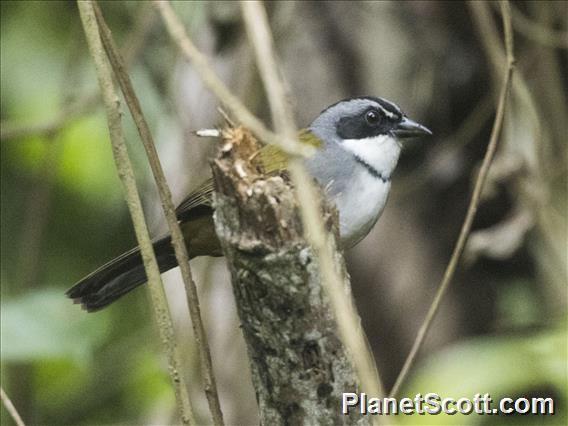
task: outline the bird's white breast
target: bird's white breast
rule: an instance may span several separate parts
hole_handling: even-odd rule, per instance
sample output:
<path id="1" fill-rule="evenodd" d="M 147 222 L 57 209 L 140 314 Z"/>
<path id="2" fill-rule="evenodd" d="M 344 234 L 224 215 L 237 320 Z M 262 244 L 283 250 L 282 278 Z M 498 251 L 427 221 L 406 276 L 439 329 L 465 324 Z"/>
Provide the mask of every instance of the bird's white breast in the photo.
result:
<path id="1" fill-rule="evenodd" d="M 363 161 L 384 178 L 379 178 L 367 168 L 359 163 L 349 178 L 348 189 L 337 195 L 335 201 L 339 211 L 340 219 L 340 233 L 343 246 L 352 247 L 368 234 L 380 216 L 385 206 L 391 186 L 390 177 L 396 166 L 400 153 L 400 143 L 390 135 L 381 135 L 372 138 L 342 141 L 342 147 Z"/>
<path id="2" fill-rule="evenodd" d="M 361 139 L 345 139 L 341 144 L 343 148 L 363 160 L 377 171 L 389 179 L 397 164 L 401 149 L 401 145 L 395 138 L 390 135 L 379 135 L 377 136 Z"/>
<path id="3" fill-rule="evenodd" d="M 343 192 L 336 198 L 336 204 L 339 211 L 340 229 L 340 233 L 342 242 L 345 247 L 352 247 L 368 234 L 380 216 L 385 206 L 391 185 L 390 181 L 383 181 L 372 176 L 365 170 L 361 167 L 356 173 L 352 182 L 352 190 Z"/>

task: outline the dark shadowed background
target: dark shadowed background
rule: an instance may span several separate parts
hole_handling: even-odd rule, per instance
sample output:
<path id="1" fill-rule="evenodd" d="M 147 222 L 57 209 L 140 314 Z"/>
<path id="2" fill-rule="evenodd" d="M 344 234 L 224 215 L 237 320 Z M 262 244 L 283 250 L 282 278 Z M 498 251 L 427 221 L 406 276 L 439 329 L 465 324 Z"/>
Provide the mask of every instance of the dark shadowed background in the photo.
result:
<path id="1" fill-rule="evenodd" d="M 113 163 L 104 113 L 97 99 L 97 82 L 74 2 L 1 2 L 1 283 L 2 385 L 28 424 L 166 424 L 176 420 L 175 403 L 145 289 L 140 289 L 100 313 L 86 314 L 64 297 L 64 290 L 92 270 L 136 243 Z M 397 103 L 409 116 L 433 129 L 434 137 L 407 142 L 395 174 L 389 204 L 374 230 L 358 247 L 346 253 L 359 312 L 387 390 L 393 384 L 431 302 L 463 222 L 472 186 L 488 141 L 503 71 L 501 22 L 497 4 L 450 2 L 284 2 L 267 4 L 277 48 L 299 126 L 306 126 L 326 106 L 342 98 L 363 95 L 382 96 Z M 554 397 L 558 414 L 552 417 L 436 416 L 439 424 L 565 424 L 567 399 L 567 133 L 567 2 L 514 2 L 512 6 L 517 64 L 502 138 L 462 262 L 403 394 L 435 392 L 453 398 L 488 393 L 493 397 Z M 130 65 L 130 73 L 154 136 L 176 202 L 208 176 L 211 141 L 194 138 L 192 131 L 221 123 L 215 98 L 205 90 L 195 72 L 179 56 L 150 2 L 101 2 L 102 10 Z M 246 355 L 223 258 L 192 260 L 211 346 L 227 424 L 254 424 L 258 422 Z M 202 51 L 206 53 L 225 82 L 261 119 L 271 119 L 236 2 L 184 2 L 173 4 Z M 178 270 L 165 273 L 165 282 L 198 418 L 206 420 L 206 404 L 200 388 L 198 361 Z M 132 122 L 125 113 L 128 140 L 153 236 L 165 230 L 154 185 Z M 397 419 L 402 424 L 432 424 L 432 417 L 416 416 Z M 2 408 L 2 424 L 10 421 Z"/>

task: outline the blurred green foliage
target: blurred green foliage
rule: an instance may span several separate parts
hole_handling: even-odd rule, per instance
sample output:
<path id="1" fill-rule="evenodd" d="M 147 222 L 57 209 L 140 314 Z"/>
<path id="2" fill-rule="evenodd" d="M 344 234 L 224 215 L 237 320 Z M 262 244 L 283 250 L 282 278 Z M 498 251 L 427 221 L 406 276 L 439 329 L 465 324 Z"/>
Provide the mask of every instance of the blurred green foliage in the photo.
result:
<path id="1" fill-rule="evenodd" d="M 501 424 L 565 424 L 567 419 L 563 403 L 568 397 L 565 378 L 568 373 L 566 338 L 566 330 L 563 323 L 556 329 L 519 336 L 505 336 L 476 338 L 454 345 L 438 352 L 421 364 L 417 372 L 401 394 L 413 398 L 417 394 L 437 393 L 441 398 L 451 397 L 457 400 L 463 397 L 471 399 L 477 394 L 483 394 L 491 390 L 490 396 L 493 401 L 491 408 L 496 408 L 499 399 L 507 397 L 516 398 L 525 396 L 526 389 L 537 391 L 539 397 L 553 397 L 555 416 L 542 416 L 537 420 L 520 415 L 502 416 L 496 423 Z M 439 414 L 435 418 L 436 424 L 447 424 L 476 425 L 493 424 L 495 417 L 456 414 L 452 415 Z M 432 424 L 432 417 L 414 415 L 400 417 L 401 424 Z"/>
<path id="2" fill-rule="evenodd" d="M 0 142 L 1 236 L 1 333 L 2 383 L 28 424 L 115 424 L 165 421 L 174 414 L 174 400 L 143 290 L 133 293 L 125 301 L 95 315 L 86 315 L 64 297 L 64 290 L 84 275 L 135 243 L 114 167 L 103 110 L 93 107 L 91 112 L 69 122 L 53 135 L 29 136 Z M 403 394 L 435 392 L 456 398 L 489 392 L 493 398 L 522 395 L 526 392 L 540 392 L 555 397 L 560 414 L 535 421 L 527 416 L 479 418 L 475 416 L 412 416 L 396 419 L 403 424 L 566 424 L 567 389 L 566 318 L 549 317 L 541 284 L 518 274 L 519 262 L 503 273 L 500 265 L 490 264 L 487 269 L 500 276 L 481 289 L 469 290 L 482 297 L 464 299 L 483 305 L 483 290 L 492 296 L 495 322 L 486 324 L 495 334 L 467 338 L 437 350 L 417 367 Z M 96 80 L 85 45 L 75 4 L 71 2 L 0 2 L 1 116 L 3 129 L 48 121 L 66 106 L 96 90 Z M 152 128 L 172 125 L 185 119 L 167 117 L 172 107 L 165 98 L 177 58 L 163 31 L 154 31 L 131 74 Z M 145 2 L 101 2 L 119 45 L 128 39 Z M 223 12 L 233 7 L 226 3 L 208 7 L 199 1 L 175 4 L 190 31 L 198 31 L 214 8 L 217 27 L 227 27 Z M 127 134 L 143 188 L 151 193 L 145 172 L 147 168 L 142 151 L 134 147 L 136 138 L 132 124 L 126 119 Z M 536 263 L 561 278 L 565 277 L 537 239 L 532 245 Z M 562 197 L 553 197 L 554 208 L 563 215 Z M 556 182 L 551 194 L 562 193 L 564 181 Z M 239 388 L 230 391 L 238 406 Z M 442 197 L 436 201 L 447 210 L 448 201 Z M 2 424 L 9 424 L 6 412 L 2 409 Z"/>
<path id="3" fill-rule="evenodd" d="M 113 162 L 104 113 L 99 106 L 92 113 L 71 121 L 54 135 L 30 136 L 1 143 L 1 281 L 2 286 L 1 331 L 2 384 L 28 424 L 51 424 L 112 423 L 134 418 L 150 418 L 153 407 L 161 407 L 167 411 L 172 409 L 173 395 L 156 347 L 143 292 L 133 296 L 127 312 L 120 307 L 95 315 L 87 315 L 64 296 L 64 290 L 90 270 L 134 244 L 133 236 Z M 87 53 L 75 2 L 3 2 L 1 6 L 1 101 L 3 130 L 9 126 L 26 126 L 53 119 L 61 110 L 97 88 L 95 76 Z M 128 3 L 117 6 L 112 18 L 126 22 L 139 9 L 139 5 Z M 31 223 L 39 218 L 47 220 L 39 233 L 31 238 L 33 249 L 25 240 Z M 153 92 L 143 74 L 136 82 L 145 86 L 148 97 Z M 36 269 L 34 282 L 25 282 L 26 269 Z M 10 424 L 6 412 L 2 408 L 2 424 Z M 135 151 L 135 158 L 140 161 L 142 154 Z M 133 132 L 130 124 L 129 135 L 131 141 Z M 32 255 L 37 248 L 39 257 Z"/>
<path id="4" fill-rule="evenodd" d="M 60 291 L 37 290 L 32 293 L 2 303 L 1 310 L 1 315 L 3 326 L 1 355 L 4 362 L 28 362 L 55 359 L 67 359 L 80 363 L 88 363 L 95 348 L 102 342 L 109 326 L 108 321 L 108 315 L 103 315 L 96 324 L 90 321 L 77 310 L 69 310 L 67 301 L 61 297 Z M 23 339 L 22 330 L 26 331 Z"/>

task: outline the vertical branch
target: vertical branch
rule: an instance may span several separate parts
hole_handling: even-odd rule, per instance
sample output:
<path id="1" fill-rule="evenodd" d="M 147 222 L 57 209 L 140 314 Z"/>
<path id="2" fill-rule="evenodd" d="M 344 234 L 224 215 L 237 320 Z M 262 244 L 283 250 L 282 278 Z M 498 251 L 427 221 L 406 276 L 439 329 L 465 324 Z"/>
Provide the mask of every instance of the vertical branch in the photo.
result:
<path id="1" fill-rule="evenodd" d="M 223 419 L 213 369 L 209 345 L 202 319 L 197 290 L 191 271 L 188 254 L 182 233 L 178 223 L 170 190 L 158 156 L 150 129 L 146 121 L 123 60 L 113 40 L 110 30 L 106 24 L 100 8 L 95 4 L 95 12 L 99 26 L 103 44 L 137 128 L 148 158 L 154 178 L 156 182 L 160 199 L 170 233 L 175 254 L 181 273 L 184 284 L 195 337 L 199 353 L 205 392 L 213 420 L 215 425 L 223 425 Z"/>
<path id="2" fill-rule="evenodd" d="M 179 370 L 180 364 L 173 331 L 173 327 L 163 288 L 160 274 L 145 220 L 134 176 L 133 169 L 127 151 L 121 122 L 120 101 L 114 89 L 112 78 L 112 71 L 106 57 L 100 36 L 92 1 L 77 1 L 90 53 L 93 58 L 108 120 L 110 137 L 117 169 L 134 226 L 148 280 L 151 298 L 162 341 L 165 345 L 168 359 L 169 372 L 174 386 L 174 390 L 181 418 L 183 424 L 195 424 L 194 417 L 184 379 Z"/>
<path id="3" fill-rule="evenodd" d="M 322 276 L 322 284 L 330 300 L 337 320 L 342 342 L 348 349 L 360 382 L 364 392 L 375 397 L 384 395 L 374 360 L 367 346 L 362 327 L 351 298 L 346 296 L 342 281 L 336 268 L 331 247 L 321 219 L 317 202 L 318 198 L 311 178 L 306 171 L 300 158 L 294 157 L 290 159 L 288 167 L 298 198 L 302 220 L 306 231 L 306 237 L 317 254 L 318 261 Z M 290 109 L 286 102 L 284 86 L 278 71 L 273 48 L 273 43 L 265 10 L 260 2 L 254 1 L 241 2 L 244 19 L 249 37 L 254 48 L 260 73 L 265 86 L 277 132 L 288 138 L 295 138 L 296 130 Z"/>
<path id="4" fill-rule="evenodd" d="M 396 397 L 412 366 L 438 311 L 439 307 L 453 277 L 468 238 L 479 204 L 483 187 L 496 151 L 503 124 L 503 120 L 508 96 L 511 88 L 511 83 L 515 61 L 509 4 L 507 0 L 501 1 L 501 5 L 506 53 L 506 68 L 498 100 L 497 110 L 488 146 L 476 181 L 466 215 L 459 236 L 440 284 L 428 311 L 426 317 L 419 330 L 418 334 L 390 393 L 390 397 Z"/>

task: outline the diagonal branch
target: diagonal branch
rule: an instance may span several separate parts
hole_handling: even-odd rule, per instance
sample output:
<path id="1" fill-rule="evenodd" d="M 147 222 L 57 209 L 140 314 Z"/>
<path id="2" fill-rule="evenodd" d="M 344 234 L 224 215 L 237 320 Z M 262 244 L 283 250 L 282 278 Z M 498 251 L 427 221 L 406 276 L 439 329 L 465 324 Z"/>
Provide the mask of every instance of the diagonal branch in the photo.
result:
<path id="1" fill-rule="evenodd" d="M 377 396 L 381 394 L 379 382 L 376 378 L 376 369 L 367 349 L 360 325 L 350 298 L 346 303 L 342 284 L 337 276 L 337 272 L 329 250 L 325 233 L 314 202 L 317 198 L 314 193 L 310 178 L 305 171 L 301 161 L 294 156 L 310 152 L 297 141 L 295 129 L 291 117 L 283 98 L 284 91 L 279 80 L 270 80 L 268 90 L 278 92 L 277 96 L 268 96 L 272 102 L 271 107 L 277 130 L 284 134 L 276 135 L 266 129 L 263 124 L 242 105 L 218 78 L 203 55 L 198 51 L 186 34 L 183 26 L 167 1 L 156 1 L 155 3 L 161 13 L 169 33 L 182 52 L 192 64 L 206 85 L 227 107 L 240 122 L 264 142 L 276 144 L 290 154 L 294 154 L 290 160 L 288 168 L 297 189 L 305 228 L 310 230 L 308 237 L 313 248 L 318 254 L 323 280 L 339 292 L 328 291 L 335 304 L 342 307 L 336 311 L 337 318 L 343 329 L 341 333 L 344 341 L 354 357 L 358 357 L 357 367 L 359 377 L 368 393 Z M 275 75 L 274 66 L 270 65 L 263 72 L 263 76 Z M 265 23 L 264 36 L 265 42 L 271 37 Z M 279 103 L 275 103 L 277 98 L 282 99 Z M 260 29 L 255 25 L 254 31 Z M 259 66 L 265 66 L 259 62 Z"/>
<path id="2" fill-rule="evenodd" d="M 223 419 L 213 369 L 208 340 L 201 317 L 201 313 L 196 285 L 192 277 L 188 254 L 182 233 L 178 223 L 172 198 L 155 146 L 150 130 L 133 87 L 124 62 L 112 38 L 111 32 L 105 22 L 101 10 L 95 2 L 95 12 L 98 23 L 103 44 L 113 69 L 137 128 L 148 158 L 158 189 L 159 195 L 172 239 L 172 243 L 185 287 L 190 314 L 197 346 L 199 351 L 205 391 L 212 416 L 215 425 L 223 425 Z"/>
<path id="3" fill-rule="evenodd" d="M 186 58 L 193 66 L 205 84 L 225 105 L 238 121 L 253 132 L 264 143 L 277 145 L 290 155 L 307 156 L 313 154 L 314 148 L 300 143 L 294 138 L 284 138 L 272 132 L 240 102 L 238 98 L 229 90 L 219 78 L 204 55 L 197 49 L 186 33 L 185 29 L 173 10 L 169 1 L 163 0 L 154 0 L 155 5 L 161 14 L 168 33 Z"/>
<path id="4" fill-rule="evenodd" d="M 14 421 L 17 426 L 25 426 L 24 422 L 10 399 L 2 387 L 0 387 L 0 398 L 4 406 Z"/>
<path id="5" fill-rule="evenodd" d="M 325 231 L 317 203 L 318 197 L 311 178 L 306 171 L 301 158 L 291 158 L 289 162 L 289 171 L 296 190 L 306 237 L 317 254 L 322 276 L 322 284 L 331 302 L 337 320 L 342 342 L 348 349 L 358 377 L 364 392 L 375 397 L 384 396 L 373 357 L 368 349 L 360 320 L 350 297 L 346 297 L 342 281 L 334 261 L 331 246 L 328 242 L 328 235 Z M 295 137 L 297 130 L 293 121 L 292 113 L 286 101 L 284 85 L 279 73 L 274 53 L 273 42 L 265 10 L 260 2 L 255 1 L 240 2 L 248 34 L 254 48 L 259 69 L 266 91 L 276 129 L 282 135 L 291 138 Z"/>
<path id="6" fill-rule="evenodd" d="M 501 7 L 504 31 L 506 54 L 506 69 L 498 100 L 497 110 L 488 146 L 476 181 L 466 215 L 459 236 L 440 284 L 424 321 L 419 329 L 418 334 L 390 393 L 390 397 L 396 397 L 412 366 L 438 311 L 439 307 L 453 277 L 468 238 L 479 204 L 483 187 L 496 151 L 503 124 L 505 109 L 509 92 L 510 92 L 515 60 L 514 56 L 510 9 L 510 4 L 506 0 L 501 2 Z"/>
<path id="7" fill-rule="evenodd" d="M 159 329 L 161 339 L 166 348 L 170 375 L 173 383 L 180 416 L 183 424 L 195 424 L 193 412 L 190 402 L 186 385 L 180 370 L 180 363 L 174 336 L 173 326 L 164 291 L 160 273 L 146 224 L 132 166 L 128 154 L 121 122 L 120 101 L 115 91 L 112 76 L 112 70 L 107 60 L 100 36 L 92 0 L 77 1 L 86 37 L 91 55 L 94 61 L 106 111 L 112 147 L 118 173 L 121 181 L 139 245 L 147 277 L 154 312 Z"/>

